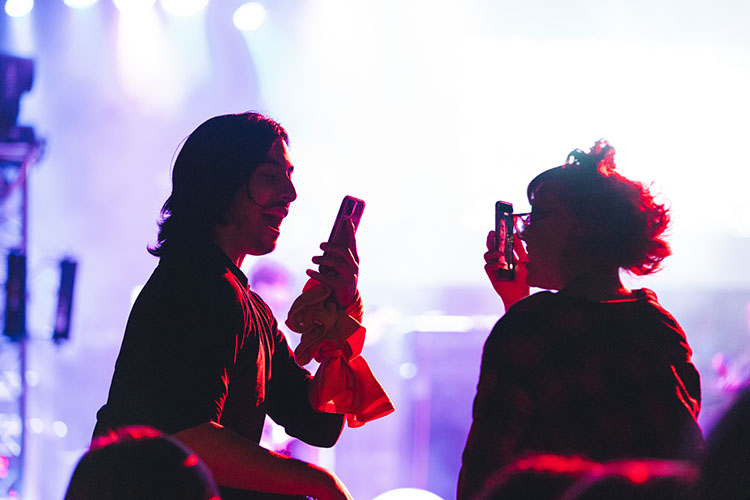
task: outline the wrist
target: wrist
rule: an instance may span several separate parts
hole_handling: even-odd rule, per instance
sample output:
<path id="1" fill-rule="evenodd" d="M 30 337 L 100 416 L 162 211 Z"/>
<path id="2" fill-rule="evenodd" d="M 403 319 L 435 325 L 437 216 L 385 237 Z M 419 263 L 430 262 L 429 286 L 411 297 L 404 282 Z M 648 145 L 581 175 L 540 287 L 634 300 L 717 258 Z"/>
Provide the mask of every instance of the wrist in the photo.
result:
<path id="1" fill-rule="evenodd" d="M 355 289 L 352 299 L 349 304 L 344 306 L 344 309 L 347 315 L 360 321 L 361 321 L 363 314 L 363 306 L 361 298 L 359 291 Z"/>

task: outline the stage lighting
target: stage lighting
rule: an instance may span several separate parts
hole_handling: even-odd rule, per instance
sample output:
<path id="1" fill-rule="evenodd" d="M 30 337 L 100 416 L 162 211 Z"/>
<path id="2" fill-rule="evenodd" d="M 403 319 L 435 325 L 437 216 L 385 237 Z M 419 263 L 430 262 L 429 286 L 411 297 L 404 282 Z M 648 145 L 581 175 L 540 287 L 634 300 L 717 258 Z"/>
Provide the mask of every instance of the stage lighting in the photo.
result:
<path id="1" fill-rule="evenodd" d="M 209 1 L 210 0 L 161 0 L 161 4 L 164 10 L 171 15 L 182 16 L 187 16 L 195 14 L 199 12 L 205 8 Z"/>
<path id="2" fill-rule="evenodd" d="M 11 251 L 8 256 L 6 291 L 5 323 L 4 334 L 12 340 L 19 340 L 26 337 L 26 256 L 19 251 Z"/>
<path id="3" fill-rule="evenodd" d="M 425 490 L 414 488 L 398 488 L 378 495 L 374 500 L 442 500 L 442 498 L 435 494 Z"/>
<path id="4" fill-rule="evenodd" d="M 52 427 L 54 432 L 58 437 L 62 438 L 66 436 L 68 432 L 68 427 L 64 422 L 60 421 L 57 421 L 53 422 Z"/>
<path id="5" fill-rule="evenodd" d="M 64 0 L 64 3 L 68 6 L 72 8 L 82 9 L 90 7 L 97 3 L 98 0 Z"/>
<path id="6" fill-rule="evenodd" d="M 257 29 L 261 26 L 265 19 L 266 11 L 263 5 L 258 2 L 249 2 L 237 8 L 233 16 L 234 25 L 239 29 L 243 31 L 252 31 Z"/>
<path id="7" fill-rule="evenodd" d="M 34 65 L 33 60 L 4 55 L 0 55 L 0 140 L 15 126 L 19 110 L 19 101 L 22 94 L 31 89 L 33 79 Z"/>
<path id="8" fill-rule="evenodd" d="M 45 427 L 44 421 L 40 418 L 37 417 L 33 417 L 28 420 L 28 427 L 32 433 L 36 434 L 40 434 L 44 431 Z"/>
<path id="9" fill-rule="evenodd" d="M 21 17 L 25 16 L 29 14 L 33 8 L 34 4 L 34 0 L 6 0 L 5 7 L 5 11 L 9 16 L 14 17 Z"/>
<path id="10" fill-rule="evenodd" d="M 134 13 L 141 12 L 153 6 L 156 0 L 113 0 L 114 4 L 121 13 Z"/>
<path id="11" fill-rule="evenodd" d="M 60 283 L 53 335 L 53 340 L 58 343 L 69 339 L 69 335 L 75 277 L 77 265 L 76 261 L 69 259 L 65 259 L 60 262 Z"/>

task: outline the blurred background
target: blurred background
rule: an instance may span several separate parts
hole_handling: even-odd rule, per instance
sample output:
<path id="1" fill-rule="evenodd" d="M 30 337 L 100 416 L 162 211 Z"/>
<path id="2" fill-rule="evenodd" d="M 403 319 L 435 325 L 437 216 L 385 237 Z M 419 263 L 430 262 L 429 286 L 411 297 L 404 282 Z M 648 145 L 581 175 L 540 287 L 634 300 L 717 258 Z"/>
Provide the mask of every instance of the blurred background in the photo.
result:
<path id="1" fill-rule="evenodd" d="M 171 161 L 181 141 L 207 117 L 254 109 L 268 114 L 287 127 L 299 196 L 284 223 L 277 250 L 265 258 L 246 260 L 247 273 L 265 264 L 284 276 L 275 306 L 280 317 L 301 288 L 319 243 L 326 239 L 342 196 L 351 194 L 367 201 L 358 237 L 368 342 L 363 353 L 394 402 L 396 413 L 358 429 L 347 429 L 333 452 L 298 451 L 336 470 L 358 500 L 370 500 L 392 489 L 413 488 L 453 499 L 485 337 L 504 309 L 484 276 L 482 256 L 498 198 L 514 203 L 517 212 L 528 211 L 525 186 L 538 172 L 563 163 L 569 151 L 605 138 L 616 148 L 619 171 L 649 184 L 673 207 L 672 255 L 657 276 L 627 280 L 630 286 L 652 288 L 685 328 L 704 384 L 703 429 L 708 431 L 750 373 L 750 221 L 748 139 L 750 132 L 750 3 L 740 0 L 565 0 L 278 0 L 248 3 L 238 0 L 1 0 L 0 35 L 5 101 L 33 62 L 33 84 L 21 89 L 16 127 L 0 139 L 0 243 L 9 265 L 1 265 L 7 333 L 9 306 L 15 314 L 24 296 L 26 342 L 4 334 L 0 348 L 0 496 L 30 500 L 61 500 L 73 468 L 88 445 L 98 408 L 104 403 L 132 299 L 158 262 L 145 249 L 155 240 L 159 210 L 170 191 Z M 18 480 L 21 420 L 25 423 L 23 485 Z M 270 432 L 272 444 L 288 445 Z"/>

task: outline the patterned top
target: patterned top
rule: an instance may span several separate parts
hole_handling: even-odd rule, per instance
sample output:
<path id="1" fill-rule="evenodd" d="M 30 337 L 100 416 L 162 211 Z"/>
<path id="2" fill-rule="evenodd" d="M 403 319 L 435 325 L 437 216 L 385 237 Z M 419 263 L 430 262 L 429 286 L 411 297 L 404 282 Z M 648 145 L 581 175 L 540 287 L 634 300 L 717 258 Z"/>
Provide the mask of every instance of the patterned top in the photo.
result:
<path id="1" fill-rule="evenodd" d="M 495 325 L 484 347 L 479 383 L 473 409 L 473 421 L 464 452 L 457 500 L 473 500 L 488 477 L 517 457 L 534 452 L 583 455 L 598 460 L 632 457 L 696 459 L 704 444 L 697 422 L 701 397 L 699 375 L 691 361 L 692 352 L 682 329 L 673 317 L 660 306 L 652 290 L 642 289 L 625 299 L 598 302 L 572 297 L 564 293 L 541 292 L 515 304 Z"/>

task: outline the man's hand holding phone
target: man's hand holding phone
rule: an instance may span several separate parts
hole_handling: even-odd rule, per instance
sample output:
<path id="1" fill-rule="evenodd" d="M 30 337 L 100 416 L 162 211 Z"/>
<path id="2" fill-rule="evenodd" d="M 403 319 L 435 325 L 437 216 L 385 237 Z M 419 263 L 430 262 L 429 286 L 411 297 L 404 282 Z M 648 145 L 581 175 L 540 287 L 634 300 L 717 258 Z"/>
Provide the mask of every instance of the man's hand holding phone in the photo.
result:
<path id="1" fill-rule="evenodd" d="M 355 234 L 365 205 L 363 200 L 347 195 L 342 201 L 341 205 L 328 241 L 321 244 L 321 248 L 324 252 L 322 256 L 313 257 L 313 262 L 319 265 L 319 271 L 307 270 L 308 276 L 330 287 L 334 292 L 334 296 L 342 307 L 347 307 L 352 303 L 357 294 L 357 289 L 359 258 L 357 253 L 356 240 Z"/>
<path id="2" fill-rule="evenodd" d="M 498 272 L 503 267 L 504 255 L 496 245 L 495 230 L 489 232 L 486 243 L 488 251 L 483 255 L 486 263 L 484 267 L 492 285 L 503 301 L 506 311 L 515 303 L 529 295 L 530 289 L 526 282 L 528 256 L 520 238 L 515 238 L 513 244 L 516 262 L 515 275 L 513 280 L 501 279 Z"/>
<path id="3" fill-rule="evenodd" d="M 313 257 L 312 261 L 319 266 L 320 272 L 310 269 L 306 271 L 307 275 L 321 283 L 330 287 L 334 291 L 334 295 L 341 306 L 345 307 L 352 303 L 357 293 L 359 258 L 357 253 L 354 227 L 353 222 L 344 223 L 341 228 L 346 238 L 350 243 L 349 245 L 324 242 L 320 246 L 324 253 L 320 256 Z"/>

